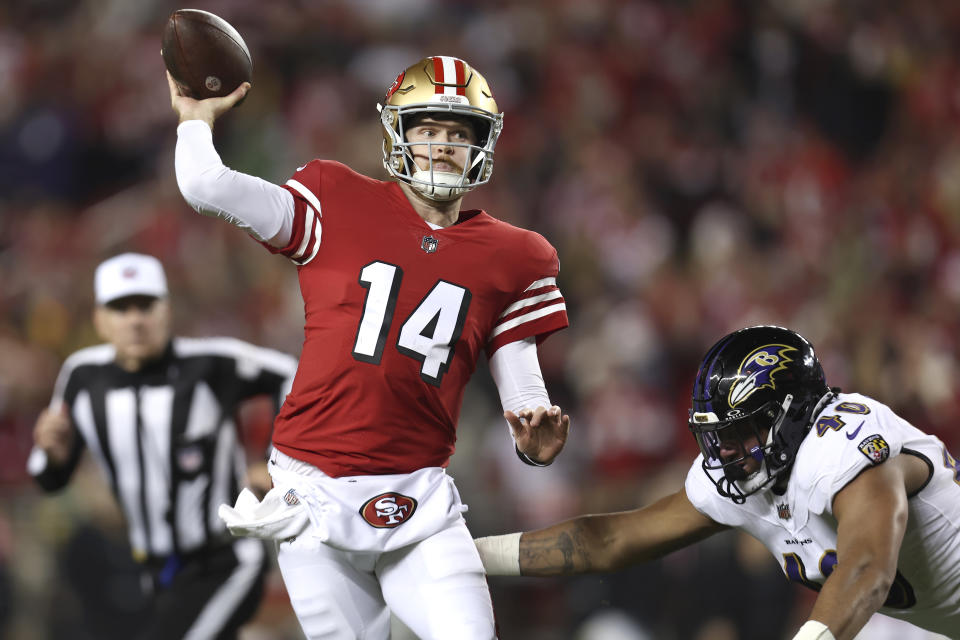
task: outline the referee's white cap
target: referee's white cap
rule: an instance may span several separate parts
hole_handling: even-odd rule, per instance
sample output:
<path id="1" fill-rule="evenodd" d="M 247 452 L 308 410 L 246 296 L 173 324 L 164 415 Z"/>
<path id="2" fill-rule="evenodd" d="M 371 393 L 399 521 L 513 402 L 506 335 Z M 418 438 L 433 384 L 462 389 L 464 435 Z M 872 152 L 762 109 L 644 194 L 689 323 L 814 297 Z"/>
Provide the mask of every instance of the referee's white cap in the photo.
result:
<path id="1" fill-rule="evenodd" d="M 159 260 L 152 256 L 135 253 L 124 253 L 108 259 L 97 267 L 94 280 L 95 297 L 97 304 L 106 304 L 112 301 L 126 296 L 141 295 L 156 297 L 164 297 L 168 294 L 166 278 L 163 267 Z"/>

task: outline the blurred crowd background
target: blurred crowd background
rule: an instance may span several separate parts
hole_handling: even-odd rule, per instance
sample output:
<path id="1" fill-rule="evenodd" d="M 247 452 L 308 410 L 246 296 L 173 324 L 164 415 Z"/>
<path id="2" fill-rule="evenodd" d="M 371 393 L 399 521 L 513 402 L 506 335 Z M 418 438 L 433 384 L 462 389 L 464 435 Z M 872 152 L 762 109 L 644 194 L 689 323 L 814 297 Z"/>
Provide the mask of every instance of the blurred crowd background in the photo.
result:
<path id="1" fill-rule="evenodd" d="M 536 527 L 580 513 L 632 508 L 678 488 L 697 450 L 685 427 L 691 382 L 701 353 L 722 334 L 754 323 L 776 323 L 796 329 L 814 341 L 831 384 L 875 396 L 960 454 L 957 309 L 960 297 L 960 4 L 949 0 L 589 0 L 199 0 L 191 6 L 222 15 L 242 33 L 254 58 L 253 91 L 239 108 L 218 122 L 215 141 L 227 165 L 280 183 L 313 157 L 337 159 L 371 176 L 383 177 L 377 104 L 400 70 L 427 54 L 462 56 L 486 76 L 505 115 L 493 182 L 469 195 L 465 204 L 542 234 L 558 248 L 571 326 L 542 345 L 541 362 L 553 400 L 573 416 L 571 442 L 551 469 L 529 469 L 516 459 L 493 385 L 482 365 L 468 388 L 452 466 L 476 536 Z M 173 174 L 174 123 L 159 49 L 163 24 L 178 4 L 163 0 L 7 0 L 0 5 L 0 638 L 127 638 L 140 606 L 122 524 L 98 474 L 85 467 L 65 493 L 45 498 L 24 472 L 32 427 L 66 355 L 97 341 L 91 325 L 93 267 L 107 256 L 129 249 L 154 254 L 167 266 L 179 335 L 231 335 L 299 354 L 303 319 L 295 269 L 228 225 L 196 215 L 181 199 Z M 502 639 L 759 639 L 783 638 L 804 617 L 813 596 L 787 583 L 774 558 L 755 544 L 732 533 L 628 572 L 575 579 L 491 578 Z M 246 639 L 285 640 L 300 637 L 277 573 L 267 600 Z M 260 451 L 270 425 L 256 407 L 247 416 L 250 451 Z"/>

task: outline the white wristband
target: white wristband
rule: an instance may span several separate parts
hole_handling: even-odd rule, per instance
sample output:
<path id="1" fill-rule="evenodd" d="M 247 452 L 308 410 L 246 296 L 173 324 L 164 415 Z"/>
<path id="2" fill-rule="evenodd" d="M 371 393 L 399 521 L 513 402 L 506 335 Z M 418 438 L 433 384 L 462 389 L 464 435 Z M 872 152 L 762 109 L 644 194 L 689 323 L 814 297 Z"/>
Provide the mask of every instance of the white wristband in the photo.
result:
<path id="1" fill-rule="evenodd" d="M 519 547 L 521 532 L 478 538 L 474 540 L 487 574 L 492 575 L 520 575 L 519 556 Z"/>
<path id="2" fill-rule="evenodd" d="M 802 626 L 792 640 L 836 640 L 835 637 L 826 625 L 820 622 L 813 620 L 809 620 Z"/>

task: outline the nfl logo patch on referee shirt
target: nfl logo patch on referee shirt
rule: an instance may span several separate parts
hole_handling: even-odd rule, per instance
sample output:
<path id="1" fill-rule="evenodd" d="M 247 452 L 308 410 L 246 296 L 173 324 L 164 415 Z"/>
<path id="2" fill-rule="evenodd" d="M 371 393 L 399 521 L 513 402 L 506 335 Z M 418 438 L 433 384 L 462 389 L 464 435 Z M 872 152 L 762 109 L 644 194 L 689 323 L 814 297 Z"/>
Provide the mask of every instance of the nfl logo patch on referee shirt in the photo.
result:
<path id="1" fill-rule="evenodd" d="M 192 444 L 177 448 L 175 455 L 178 467 L 181 472 L 185 474 L 194 474 L 200 471 L 205 461 L 205 457 L 203 449 L 200 444 Z"/>
<path id="2" fill-rule="evenodd" d="M 874 464 L 879 464 L 887 460 L 890 454 L 890 447 L 880 434 L 873 434 L 861 441 L 858 446 L 859 450 Z"/>

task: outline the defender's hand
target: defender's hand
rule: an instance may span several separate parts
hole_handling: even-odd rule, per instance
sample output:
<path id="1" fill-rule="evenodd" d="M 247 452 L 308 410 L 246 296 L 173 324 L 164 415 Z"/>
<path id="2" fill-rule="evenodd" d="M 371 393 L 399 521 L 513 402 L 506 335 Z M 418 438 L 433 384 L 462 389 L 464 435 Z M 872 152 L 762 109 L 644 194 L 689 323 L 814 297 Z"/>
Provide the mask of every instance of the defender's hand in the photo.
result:
<path id="1" fill-rule="evenodd" d="M 251 87 L 250 83 L 244 82 L 229 95 L 201 100 L 197 100 L 184 95 L 170 73 L 166 72 L 170 94 L 172 108 L 177 113 L 180 123 L 189 120 L 204 120 L 212 129 L 215 120 L 246 96 Z"/>
<path id="2" fill-rule="evenodd" d="M 564 447 L 570 429 L 570 419 L 568 415 L 564 415 L 558 405 L 547 409 L 541 406 L 534 410 L 524 409 L 516 414 L 505 410 L 504 415 L 510 425 L 519 451 L 536 462 L 545 465 L 551 463 Z"/>
<path id="3" fill-rule="evenodd" d="M 55 466 L 62 466 L 68 461 L 74 442 L 75 435 L 68 417 L 66 407 L 62 407 L 59 411 L 48 408 L 43 410 L 37 420 L 33 433 L 35 445 L 46 453 L 50 463 Z"/>

